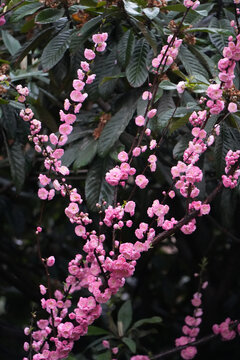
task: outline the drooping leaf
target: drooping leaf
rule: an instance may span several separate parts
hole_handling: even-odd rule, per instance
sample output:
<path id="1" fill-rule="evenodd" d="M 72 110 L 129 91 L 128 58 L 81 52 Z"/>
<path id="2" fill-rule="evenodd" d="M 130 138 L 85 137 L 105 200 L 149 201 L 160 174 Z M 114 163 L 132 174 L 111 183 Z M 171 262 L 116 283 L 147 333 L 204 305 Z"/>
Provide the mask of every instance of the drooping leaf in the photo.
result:
<path id="1" fill-rule="evenodd" d="M 120 40 L 117 47 L 117 59 L 120 65 L 125 69 L 125 68 L 129 62 L 130 58 L 131 58 L 135 43 L 135 37 L 133 32 L 132 29 L 127 31 L 126 31 Z"/>
<path id="2" fill-rule="evenodd" d="M 197 58 L 187 47 L 183 45 L 183 46 L 180 47 L 179 55 L 179 59 L 180 59 L 188 74 L 194 76 L 201 75 L 206 79 L 208 78 L 208 74 L 204 67 L 201 64 Z"/>
<path id="3" fill-rule="evenodd" d="M 62 30 L 60 33 L 50 40 L 50 41 L 44 49 L 41 57 L 41 61 L 43 69 L 43 71 L 48 71 L 51 69 L 61 60 L 69 46 L 70 37 L 72 30 Z"/>
<path id="4" fill-rule="evenodd" d="M 123 339 L 122 337 L 122 341 L 125 343 L 132 353 L 135 353 L 136 351 L 136 344 L 134 340 L 133 339 L 124 337 Z"/>
<path id="5" fill-rule="evenodd" d="M 84 139 L 82 146 L 80 146 L 76 154 L 75 160 L 73 166 L 74 170 L 76 170 L 82 167 L 87 165 L 92 161 L 96 154 L 97 150 L 97 142 L 93 137 L 89 137 L 91 138 Z"/>
<path id="6" fill-rule="evenodd" d="M 124 96 L 124 101 L 122 106 L 120 108 L 112 117 L 107 123 L 104 128 L 100 136 L 98 144 L 98 152 L 100 156 L 104 157 L 109 151 L 118 139 L 125 129 L 132 117 L 135 111 L 138 97 L 138 94 L 134 93 L 130 93 L 127 99 Z"/>
<path id="7" fill-rule="evenodd" d="M 118 318 L 117 322 L 119 335 L 122 336 L 126 331 L 129 327 L 132 321 L 132 305 L 130 300 L 127 300 L 121 307 L 118 313 Z"/>
<path id="8" fill-rule="evenodd" d="M 42 24 L 46 24 L 54 22 L 60 19 L 64 14 L 64 10 L 63 8 L 59 9 L 52 8 L 48 8 L 39 12 L 35 18 L 35 23 Z"/>
<path id="9" fill-rule="evenodd" d="M 143 325 L 148 324 L 158 324 L 162 322 L 162 318 L 158 316 L 154 316 L 154 317 L 142 319 L 134 323 L 131 329 L 135 329 Z"/>
<path id="10" fill-rule="evenodd" d="M 189 46 L 189 50 L 190 49 L 192 53 L 194 53 L 196 57 L 200 60 L 201 64 L 202 64 L 206 67 L 209 72 L 211 76 L 215 77 L 218 71 L 217 66 L 214 61 L 201 50 L 196 46 Z"/>
<path id="11" fill-rule="evenodd" d="M 40 44 L 41 44 L 48 39 L 54 29 L 53 27 L 48 27 L 48 28 L 41 31 L 36 34 L 35 37 L 34 37 L 23 45 L 14 55 L 12 59 L 12 63 L 16 66 L 18 65 L 29 52 L 35 50 L 36 47 Z"/>
<path id="12" fill-rule="evenodd" d="M 117 64 L 117 49 L 115 46 L 107 57 L 102 59 L 103 62 L 104 60 L 104 66 L 101 71 L 98 78 L 98 89 L 100 96 L 104 99 L 106 99 L 113 94 L 115 86 L 118 80 L 118 79 L 117 75 L 120 73 L 120 69 Z M 110 76 L 114 77 L 113 78 L 106 82 L 102 82 L 103 79 Z"/>
<path id="13" fill-rule="evenodd" d="M 173 83 L 168 80 L 164 80 L 160 83 L 159 88 L 162 88 L 164 90 L 175 90 L 176 88 L 176 84 Z"/>
<path id="14" fill-rule="evenodd" d="M 2 30 L 2 39 L 5 46 L 11 55 L 14 55 L 21 47 L 21 46 L 20 42 L 16 39 L 7 31 Z"/>
<path id="15" fill-rule="evenodd" d="M 18 10 L 15 10 L 11 16 L 10 21 L 13 22 L 17 22 L 26 16 L 29 15 L 33 14 L 38 10 L 43 7 L 43 4 L 39 2 L 31 2 L 33 3 L 29 3 L 25 4 L 17 9 Z"/>
<path id="16" fill-rule="evenodd" d="M 9 160 L 11 173 L 13 181 L 16 187 L 16 191 L 19 193 L 21 190 L 25 180 L 25 158 L 24 153 L 22 148 L 22 144 L 17 141 L 16 141 L 10 146 L 9 147 L 5 140 L 5 143 Z"/>
<path id="17" fill-rule="evenodd" d="M 209 27 L 217 28 L 222 30 L 222 33 L 210 34 L 209 35 L 210 40 L 220 53 L 222 53 L 224 47 L 227 46 L 229 33 L 233 34 L 232 29 L 232 28 L 230 25 L 228 20 L 224 19 L 218 19 L 215 17 L 213 17 L 209 25 Z"/>
<path id="18" fill-rule="evenodd" d="M 96 203 L 101 203 L 103 200 L 107 202 L 107 205 L 112 204 L 114 196 L 114 187 L 108 184 L 105 179 L 106 172 L 110 169 L 114 167 L 113 161 L 109 158 L 102 159 L 98 157 L 93 163 L 91 167 L 88 172 L 86 181 L 85 186 L 85 193 L 88 206 L 90 210 L 95 211 L 97 210 Z"/>
<path id="19" fill-rule="evenodd" d="M 184 152 L 187 147 L 189 142 L 192 137 L 190 134 L 185 134 L 185 136 L 182 136 L 173 149 L 173 155 L 174 159 L 179 160 L 181 160 Z"/>
<path id="20" fill-rule="evenodd" d="M 157 55 L 157 52 L 158 46 L 156 38 L 154 34 L 151 30 L 149 30 L 147 26 L 145 26 L 142 22 L 137 20 L 138 19 L 133 19 L 133 21 L 142 33 L 144 37 L 147 42 L 151 47 L 155 56 Z"/>
<path id="21" fill-rule="evenodd" d="M 127 79 L 129 83 L 132 87 L 140 87 L 146 80 L 148 75 L 147 64 L 146 62 L 149 49 L 149 45 L 148 44 L 144 39 L 139 39 L 141 40 L 138 40 L 134 48 L 134 50 L 130 61 L 126 69 L 126 73 Z"/>
<path id="22" fill-rule="evenodd" d="M 15 139 L 17 130 L 17 115 L 16 111 L 12 106 L 3 104 L 1 107 L 1 114 L 0 123 L 5 130 L 6 132 L 7 139 L 11 139 L 11 140 Z"/>
<path id="23" fill-rule="evenodd" d="M 108 350 L 104 352 L 100 354 L 99 353 L 96 357 L 96 360 L 111 360 L 112 356 L 111 358 L 111 352 Z"/>
<path id="24" fill-rule="evenodd" d="M 91 325 L 91 326 L 88 327 L 88 331 L 87 335 L 89 336 L 98 335 L 106 335 L 104 334 L 108 335 L 109 333 L 108 331 L 99 327 Z"/>

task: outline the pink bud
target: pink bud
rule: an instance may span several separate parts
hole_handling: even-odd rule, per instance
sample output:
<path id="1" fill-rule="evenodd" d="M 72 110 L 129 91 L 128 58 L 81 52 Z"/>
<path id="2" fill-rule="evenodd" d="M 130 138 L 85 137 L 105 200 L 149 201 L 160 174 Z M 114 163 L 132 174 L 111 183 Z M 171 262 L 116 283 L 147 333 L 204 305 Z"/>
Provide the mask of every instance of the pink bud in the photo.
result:
<path id="1" fill-rule="evenodd" d="M 46 262 L 47 266 L 51 267 L 55 264 L 55 260 L 54 256 L 50 256 L 47 260 Z"/>

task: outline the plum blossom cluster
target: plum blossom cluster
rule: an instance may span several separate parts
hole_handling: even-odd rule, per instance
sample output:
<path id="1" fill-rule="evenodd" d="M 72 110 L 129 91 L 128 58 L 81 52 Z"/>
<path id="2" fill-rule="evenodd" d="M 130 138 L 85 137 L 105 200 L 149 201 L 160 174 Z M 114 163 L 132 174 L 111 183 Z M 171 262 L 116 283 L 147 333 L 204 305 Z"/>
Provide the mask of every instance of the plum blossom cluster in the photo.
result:
<path id="1" fill-rule="evenodd" d="M 167 41 L 168 44 L 163 46 L 161 51 L 159 55 L 155 58 L 152 61 L 152 67 L 158 70 L 162 65 L 165 66 L 165 65 L 169 66 L 173 63 L 176 58 L 178 54 L 179 48 L 180 47 L 182 43 L 182 39 L 174 38 L 173 35 L 169 35 Z"/>
<path id="2" fill-rule="evenodd" d="M 222 340 L 224 341 L 228 341 L 233 340 L 236 336 L 238 331 L 239 336 L 240 334 L 240 326 L 238 322 L 236 321 L 234 321 L 229 318 L 228 318 L 219 325 L 215 323 L 212 328 L 214 334 L 219 335 L 220 335 Z"/>
<path id="3" fill-rule="evenodd" d="M 233 85 L 233 81 L 235 77 L 234 70 L 236 66 L 236 62 L 240 60 L 240 35 L 238 34 L 235 41 L 233 41 L 233 36 L 230 36 L 229 39 L 228 46 L 223 48 L 223 58 L 219 60 L 218 64 L 219 74 L 218 76 L 221 83 L 215 84 L 210 85 L 207 90 L 207 94 L 210 99 L 206 103 L 210 110 L 210 114 L 219 114 L 223 110 L 225 105 L 222 97 L 224 89 L 230 89 Z M 237 105 L 231 101 L 228 106 L 228 110 L 233 113 L 237 111 Z"/>
<path id="4" fill-rule="evenodd" d="M 227 189 L 228 187 L 232 189 L 236 187 L 237 185 L 238 179 L 240 175 L 240 173 L 239 164 L 238 166 L 237 164 L 239 161 L 240 154 L 240 150 L 238 150 L 234 152 L 231 150 L 229 150 L 225 158 L 226 164 L 225 171 L 226 175 L 222 175 L 223 186 L 224 185 Z M 233 174 L 229 174 L 230 169 L 236 164 L 237 165 L 237 167 L 234 172 Z"/>
<path id="5" fill-rule="evenodd" d="M 184 335 L 179 338 L 176 339 L 175 342 L 176 347 L 185 345 L 190 344 L 190 346 L 187 347 L 181 351 L 181 356 L 184 360 L 188 360 L 192 359 L 196 356 L 197 352 L 197 348 L 195 346 L 191 346 L 191 343 L 193 343 L 196 339 L 198 335 L 200 330 L 199 325 L 201 324 L 202 320 L 201 318 L 203 314 L 203 311 L 201 307 L 200 307 L 202 303 L 201 296 L 202 298 L 202 293 L 200 292 L 196 292 L 193 296 L 191 302 L 195 309 L 194 308 L 193 316 L 189 316 L 189 315 L 185 317 L 185 324 L 182 328 L 182 331 Z M 202 289 L 206 288 L 208 284 L 207 282 L 206 282 L 202 284 Z"/>
<path id="6" fill-rule="evenodd" d="M 63 197 L 68 196 L 70 200 L 65 210 L 66 215 L 72 223 L 76 224 L 75 234 L 85 240 L 83 248 L 86 256 L 78 254 L 68 264 L 68 275 L 65 282 L 64 292 L 56 290 L 53 297 L 49 293 L 49 298 L 42 297 L 42 308 L 47 312 L 47 319 L 42 319 L 37 322 L 37 330 L 25 329 L 26 335 L 31 333 L 32 341 L 23 345 L 27 352 L 31 346 L 34 351 L 33 360 L 56 360 L 66 358 L 73 347 L 74 342 L 87 333 L 88 326 L 101 315 L 101 304 L 105 303 L 125 284 L 125 279 L 133 275 L 137 260 L 141 257 L 141 253 L 148 251 L 155 236 L 155 229 L 141 221 L 135 229 L 135 235 L 138 240 L 133 243 L 114 240 L 112 249 L 108 254 L 103 246 L 106 238 L 103 233 L 97 235 L 96 231 L 88 232 L 86 226 L 92 222 L 88 214 L 81 211 L 82 198 L 78 191 L 66 183 L 65 178 L 69 173 L 69 169 L 60 162 L 64 152 L 63 146 L 67 141 L 82 105 L 88 95 L 84 91 L 85 85 L 93 82 L 96 75 L 91 73 L 91 63 L 96 56 L 95 51 L 103 52 L 106 47 L 107 33 L 93 35 L 94 49 L 85 49 L 84 54 L 86 61 L 81 61 L 81 67 L 77 72 L 77 78 L 73 80 L 73 89 L 69 97 L 64 103 L 64 110 L 60 110 L 60 121 L 59 134 L 40 135 L 41 124 L 27 106 L 20 114 L 24 121 L 29 121 L 31 131 L 30 140 L 34 143 L 36 151 L 43 154 L 46 174 L 39 174 L 40 187 L 38 193 L 39 198 L 43 200 L 51 200 L 57 190 Z M 192 133 L 194 139 L 190 141 L 181 161 L 172 167 L 171 171 L 175 186 L 183 197 L 189 200 L 188 212 L 197 211 L 199 216 L 210 213 L 210 205 L 195 199 L 200 194 L 196 184 L 202 181 L 203 172 L 196 164 L 201 154 L 214 142 L 214 135 L 208 136 L 203 127 L 208 118 L 208 114 L 206 110 L 191 113 L 189 120 L 193 126 Z M 235 43 L 230 40 L 222 62 L 218 65 L 221 72 L 221 84 L 213 84 L 208 87 L 207 94 L 210 99 L 206 102 L 211 114 L 218 114 L 224 109 L 223 90 L 229 88 L 232 83 L 240 39 Z M 193 297 L 192 304 L 195 308 L 193 316 L 187 316 L 183 328 L 184 335 L 175 341 L 177 346 L 190 344 L 181 353 L 182 359 L 191 359 L 197 354 L 197 349 L 190 345 L 197 337 L 202 314 L 201 303 L 201 292 L 196 292 Z M 133 226 L 133 221 L 128 218 L 134 216 L 136 205 L 134 201 L 127 201 L 123 205 L 119 203 L 105 207 L 103 220 L 99 224 L 118 230 Z M 105 178 L 111 186 L 125 185 L 129 177 L 136 175 L 136 170 L 131 164 L 131 160 L 124 150 L 117 155 L 121 164 L 108 171 Z M 152 62 L 153 67 L 158 70 L 162 66 L 171 65 L 177 56 L 182 40 L 169 36 L 166 45 L 162 48 L 161 52 Z M 155 199 L 147 211 L 149 218 L 156 217 L 157 226 L 165 230 L 171 230 L 178 222 L 174 217 L 169 220 L 165 218 L 169 211 L 169 207 Z M 229 170 L 238 160 L 240 151 L 227 153 L 226 175 L 222 175 L 224 186 L 234 187 L 240 172 L 237 168 L 231 177 L 227 175 Z M 144 127 L 145 135 L 150 136 L 151 130 L 146 128 L 147 122 L 156 115 L 158 109 L 151 109 L 146 113 L 147 120 L 141 114 L 135 118 L 135 123 L 139 128 Z M 152 152 L 158 144 L 153 138 L 148 146 L 139 144 L 132 149 L 132 156 L 137 157 L 149 148 Z M 80 297 L 75 309 L 68 295 L 86 288 L 91 295 L 84 297 Z M 149 181 L 143 173 L 135 177 L 135 185 L 141 189 L 147 188 Z M 182 233 L 191 234 L 196 228 L 196 220 L 192 219 L 189 223 L 181 227 Z M 18 85 L 19 102 L 25 102 L 29 90 Z M 151 171 L 155 171 L 157 158 L 154 152 L 148 158 L 148 164 Z M 184 6 L 194 9 L 199 5 L 199 1 L 184 0 Z M 152 100 L 152 93 L 146 90 L 141 97 L 145 100 Z M 146 355 L 135 355 L 130 360 L 150 360 Z M 54 260 L 50 256 L 46 262 L 46 266 L 53 266 Z M 43 296 L 48 293 L 44 285 L 40 285 L 40 291 Z M 214 328 L 222 334 L 225 324 Z M 232 103 L 228 111 L 234 112 L 236 104 Z M 219 135 L 219 124 L 214 128 L 214 134 Z M 168 191 L 169 198 L 175 197 L 175 191 Z M 110 343 L 105 341 L 103 346 L 110 349 Z M 117 355 L 118 349 L 113 348 L 112 353 Z"/>

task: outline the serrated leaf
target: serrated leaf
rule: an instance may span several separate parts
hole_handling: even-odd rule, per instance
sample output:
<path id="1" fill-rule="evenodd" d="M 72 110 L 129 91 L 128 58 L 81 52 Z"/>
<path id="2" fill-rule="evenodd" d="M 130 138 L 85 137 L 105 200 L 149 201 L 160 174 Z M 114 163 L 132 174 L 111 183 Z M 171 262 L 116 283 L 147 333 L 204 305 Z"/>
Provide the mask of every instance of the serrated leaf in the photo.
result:
<path id="1" fill-rule="evenodd" d="M 117 51 L 116 47 L 113 47 L 112 51 L 110 53 L 107 57 L 101 59 L 101 64 L 102 62 L 103 66 L 99 74 L 98 76 L 97 74 L 98 89 L 100 96 L 104 99 L 106 99 L 113 94 L 118 78 L 118 77 L 113 78 L 106 83 L 106 82 L 102 83 L 102 81 L 105 77 L 109 77 L 109 76 L 113 77 L 118 75 L 120 73 L 120 69 L 117 64 Z"/>
<path id="2" fill-rule="evenodd" d="M 76 170 L 82 167 L 87 165 L 92 161 L 96 154 L 97 150 L 97 141 L 92 137 L 85 139 L 83 144 L 79 149 L 76 155 L 77 155 L 74 162 L 73 167 L 74 170 Z"/>
<path id="3" fill-rule="evenodd" d="M 121 307 L 119 311 L 118 312 L 118 320 L 117 320 L 119 336 L 122 336 L 126 331 L 129 327 L 132 321 L 132 308 L 131 301 L 129 300 L 127 300 Z"/>
<path id="4" fill-rule="evenodd" d="M 96 203 L 101 203 L 104 199 L 108 205 L 113 204 L 114 194 L 114 187 L 108 184 L 105 179 L 106 172 L 110 169 L 114 167 L 114 164 L 111 159 L 107 158 L 103 159 L 97 158 L 93 163 L 91 167 L 88 172 L 85 185 L 85 194 L 87 202 L 89 209 L 93 211 L 97 211 Z"/>
<path id="5" fill-rule="evenodd" d="M 126 69 L 126 73 L 127 79 L 129 83 L 132 87 L 140 87 L 146 80 L 148 75 L 147 64 L 146 62 L 149 49 L 149 45 L 147 43 L 144 39 L 139 39 L 136 44 L 129 64 L 128 65 Z"/>
<path id="6" fill-rule="evenodd" d="M 176 84 L 174 84 L 168 80 L 164 80 L 160 83 L 159 88 L 162 88 L 164 90 L 175 90 L 176 88 Z"/>
<path id="7" fill-rule="evenodd" d="M 5 130 L 8 139 L 15 139 L 17 128 L 17 114 L 15 109 L 11 106 L 3 104 L 1 107 L 2 114 L 1 115 L 0 123 Z"/>
<path id="8" fill-rule="evenodd" d="M 124 337 L 123 339 L 122 337 L 122 341 L 125 343 L 132 353 L 135 353 L 136 351 L 136 344 L 134 340 L 133 339 Z"/>
<path id="9" fill-rule="evenodd" d="M 38 10 L 43 7 L 43 4 L 39 2 L 35 2 L 31 3 L 25 4 L 16 10 L 14 12 L 11 16 L 10 21 L 13 22 L 17 22 L 26 16 L 29 15 L 33 14 Z"/>
<path id="10" fill-rule="evenodd" d="M 131 58 L 135 43 L 135 37 L 132 29 L 129 30 L 125 32 L 125 33 L 121 38 L 118 44 L 117 49 L 117 59 L 120 65 L 125 69 L 125 68 L 129 62 L 130 58 Z"/>
<path id="11" fill-rule="evenodd" d="M 131 329 L 135 329 L 143 325 L 148 324 L 153 324 L 160 323 L 162 322 L 162 318 L 157 316 L 154 316 L 154 317 L 142 319 L 134 323 Z"/>
<path id="12" fill-rule="evenodd" d="M 64 30 L 57 34 L 54 38 L 53 37 L 44 49 L 41 57 L 41 61 L 43 69 L 43 71 L 48 71 L 51 69 L 61 60 L 69 46 L 70 37 L 72 30 Z"/>
<path id="13" fill-rule="evenodd" d="M 124 102 L 122 106 L 112 117 L 107 123 L 104 128 L 100 136 L 98 144 L 98 152 L 100 156 L 104 157 L 109 151 L 118 139 L 125 129 L 132 117 L 135 111 L 138 97 L 138 94 L 134 93 L 130 93 L 127 99 L 124 96 Z"/>
<path id="14" fill-rule="evenodd" d="M 137 20 L 138 19 L 132 19 L 133 23 L 139 28 L 148 44 L 150 45 L 153 50 L 154 55 L 156 56 L 157 54 L 158 46 L 156 38 L 152 31 L 149 30 L 142 22 Z"/>
<path id="15" fill-rule="evenodd" d="M 59 9 L 49 8 L 47 9 L 45 9 L 39 12 L 35 18 L 35 23 L 40 24 L 46 24 L 54 22 L 60 19 L 64 14 L 64 10 L 63 8 Z"/>
<path id="16" fill-rule="evenodd" d="M 99 335 L 106 335 L 104 334 L 108 335 L 109 333 L 108 331 L 99 327 L 91 325 L 91 326 L 88 327 L 88 331 L 87 334 L 88 336 Z"/>
<path id="17" fill-rule="evenodd" d="M 7 31 L 2 30 L 2 39 L 5 46 L 11 55 L 14 55 L 21 47 L 21 46 L 20 42 L 16 39 Z"/>
<path id="18" fill-rule="evenodd" d="M 189 111 L 189 113 L 182 117 L 179 117 L 181 118 L 174 121 L 172 121 L 170 128 L 170 133 L 172 133 L 177 130 L 181 127 L 187 124 L 188 121 L 191 113 Z"/>
<path id="19" fill-rule="evenodd" d="M 218 72 L 217 66 L 215 62 L 208 56 L 205 53 L 195 46 L 189 46 L 189 48 L 191 51 L 191 52 L 195 54 L 199 60 L 205 67 L 209 72 L 212 77 L 215 77 Z"/>
<path id="20" fill-rule="evenodd" d="M 10 148 L 6 143 L 8 158 L 9 160 L 11 173 L 14 184 L 15 184 L 17 193 L 19 193 L 24 183 L 25 177 L 25 158 L 22 146 L 23 145 L 18 142 L 16 140 Z"/>
<path id="21" fill-rule="evenodd" d="M 193 76 L 196 75 L 200 74 L 201 75 L 206 79 L 208 78 L 208 74 L 204 67 L 201 64 L 197 58 L 186 46 L 182 45 L 180 48 L 179 55 L 179 59 L 180 59 L 188 74 Z"/>
<path id="22" fill-rule="evenodd" d="M 188 33 L 195 32 L 204 32 L 212 34 L 216 34 L 225 35 L 227 36 L 232 35 L 232 31 L 225 29 L 216 28 L 210 27 L 198 27 L 194 28 L 195 27 L 187 29 L 184 31 Z"/>
<path id="23" fill-rule="evenodd" d="M 54 29 L 53 27 L 50 27 L 46 29 L 37 33 L 35 37 L 34 37 L 23 45 L 14 55 L 12 59 L 12 64 L 13 62 L 14 66 L 18 65 L 29 52 L 29 51 L 33 51 L 38 45 L 44 43 L 42 42 L 49 38 L 50 35 Z"/>
<path id="24" fill-rule="evenodd" d="M 228 20 L 224 19 L 218 19 L 215 17 L 213 17 L 209 25 L 210 27 L 217 28 L 223 30 L 223 32 L 221 33 L 213 34 L 209 34 L 210 41 L 211 41 L 213 45 L 217 48 L 220 53 L 222 53 L 224 47 L 227 46 L 229 33 L 233 34 L 232 29 L 232 28 L 230 25 Z M 225 34 L 224 32 L 225 29 Z"/>
<path id="25" fill-rule="evenodd" d="M 188 146 L 189 140 L 193 138 L 192 137 L 190 134 L 185 134 L 185 136 L 182 136 L 175 146 L 174 145 L 173 152 L 173 158 L 177 160 L 181 160 L 183 156 L 183 154 L 185 150 Z"/>

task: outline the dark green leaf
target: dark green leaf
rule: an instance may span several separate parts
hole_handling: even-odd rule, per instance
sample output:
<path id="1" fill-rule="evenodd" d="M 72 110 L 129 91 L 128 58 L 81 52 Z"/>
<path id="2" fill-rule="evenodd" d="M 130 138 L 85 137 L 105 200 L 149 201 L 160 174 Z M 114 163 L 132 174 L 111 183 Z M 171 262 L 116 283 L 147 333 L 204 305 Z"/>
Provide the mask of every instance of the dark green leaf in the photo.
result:
<path id="1" fill-rule="evenodd" d="M 180 48 L 179 55 L 179 59 L 180 59 L 188 74 L 194 76 L 201 75 L 205 78 L 207 79 L 208 78 L 208 74 L 204 67 L 201 64 L 197 58 L 186 46 L 182 45 Z"/>
<path id="2" fill-rule="evenodd" d="M 136 344 L 134 340 L 133 339 L 124 337 L 123 339 L 122 337 L 122 340 L 128 347 L 132 353 L 135 353 L 136 351 Z"/>
<path id="3" fill-rule="evenodd" d="M 104 199 L 108 205 L 112 204 L 114 196 L 114 187 L 108 184 L 105 179 L 106 172 L 110 169 L 114 167 L 114 164 L 111 159 L 107 158 L 103 159 L 97 158 L 93 163 L 90 169 L 89 169 L 85 185 L 85 193 L 88 206 L 90 210 L 95 211 L 97 210 L 96 203 L 101 203 Z"/>
<path id="4" fill-rule="evenodd" d="M 5 46 L 11 55 L 14 55 L 21 47 L 21 46 L 20 42 L 16 39 L 7 31 L 2 30 L 2 39 Z"/>
<path id="5" fill-rule="evenodd" d="M 43 4 L 39 2 L 32 2 L 34 3 L 29 3 L 25 4 L 17 9 L 12 15 L 10 19 L 11 19 L 11 22 L 17 22 L 20 20 L 24 17 L 28 15 L 34 14 L 37 10 L 43 7 Z"/>
<path id="6" fill-rule="evenodd" d="M 10 165 L 11 174 L 13 179 L 13 181 L 16 187 L 16 191 L 19 193 L 20 192 L 24 182 L 25 178 L 25 160 L 24 153 L 22 148 L 22 144 L 18 143 L 16 140 L 10 148 L 5 141 L 5 143 L 7 150 L 8 157 Z"/>
<path id="7" fill-rule="evenodd" d="M 191 135 L 184 134 L 186 135 L 181 137 L 181 138 L 177 143 L 173 149 L 173 155 L 174 159 L 179 160 L 181 160 L 183 156 L 183 154 L 185 150 L 188 146 L 189 141 L 193 138 L 192 137 Z"/>
<path id="8" fill-rule="evenodd" d="M 175 90 L 176 88 L 176 84 L 174 84 L 168 80 L 164 80 L 160 83 L 159 88 L 161 88 L 165 90 Z"/>
<path id="9" fill-rule="evenodd" d="M 135 37 L 132 29 L 125 32 L 125 33 L 120 40 L 117 47 L 117 58 L 120 65 L 125 69 L 125 68 L 129 62 L 130 58 L 131 58 L 135 43 Z"/>
<path id="10" fill-rule="evenodd" d="M 16 111 L 12 106 L 6 105 L 2 105 L 1 108 L 2 113 L 1 116 L 0 123 L 6 131 L 7 139 L 15 139 L 17 128 L 17 115 Z"/>
<path id="11" fill-rule="evenodd" d="M 224 19 L 218 19 L 214 17 L 213 17 L 209 25 L 210 27 L 217 28 L 222 30 L 222 33 L 210 34 L 209 35 L 210 40 L 215 47 L 217 48 L 220 53 L 222 53 L 224 47 L 227 46 L 229 33 L 233 34 L 232 29 L 232 28 L 230 25 L 228 20 Z"/>
<path id="12" fill-rule="evenodd" d="M 137 20 L 138 19 L 133 19 L 133 21 L 136 25 L 139 28 L 148 44 L 152 47 L 155 57 L 157 54 L 157 49 L 158 47 L 156 38 L 152 31 L 149 30 L 142 22 Z"/>
<path id="13" fill-rule="evenodd" d="M 42 24 L 46 24 L 54 22 L 60 19 L 64 14 L 64 10 L 63 8 L 59 9 L 49 8 L 47 9 L 45 9 L 39 12 L 35 18 L 35 23 Z"/>
<path id="14" fill-rule="evenodd" d="M 96 360 L 111 360 L 112 356 L 111 358 L 111 353 L 108 349 L 108 351 L 106 351 L 103 353 L 99 354 L 96 356 Z"/>
<path id="15" fill-rule="evenodd" d="M 119 336 L 123 336 L 123 335 L 129 327 L 132 321 L 132 308 L 131 301 L 129 300 L 127 300 L 121 307 L 118 313 L 118 319 L 117 323 L 118 327 Z"/>
<path id="16" fill-rule="evenodd" d="M 143 319 L 140 320 L 134 323 L 131 329 L 134 329 L 146 324 L 153 324 L 160 323 L 162 322 L 162 318 L 157 316 L 154 316 L 154 317 Z"/>
<path id="17" fill-rule="evenodd" d="M 147 66 L 146 63 L 147 57 L 149 50 L 149 46 L 145 40 L 141 39 L 137 41 L 137 42 L 134 49 L 133 54 L 129 63 L 126 69 L 126 75 L 129 82 L 132 87 L 140 87 L 146 81 L 148 74 Z"/>
<path id="18" fill-rule="evenodd" d="M 51 69 L 61 60 L 69 46 L 70 37 L 72 30 L 63 30 L 56 36 L 52 39 L 50 41 L 44 49 L 41 57 L 41 61 L 43 69 L 43 71 L 48 71 Z"/>
<path id="19" fill-rule="evenodd" d="M 23 45 L 14 55 L 12 59 L 12 61 L 15 66 L 18 65 L 29 52 L 35 50 L 35 49 L 38 45 L 44 43 L 42 42 L 49 38 L 50 35 L 53 30 L 53 28 L 52 27 L 43 30 L 37 33 L 35 37 L 34 37 Z"/>
<path id="20" fill-rule="evenodd" d="M 107 123 L 104 128 L 99 139 L 98 146 L 98 152 L 100 156 L 104 157 L 109 151 L 115 143 L 119 138 L 122 133 L 125 129 L 132 117 L 135 111 L 138 97 L 138 94 L 134 93 L 130 93 L 127 99 L 124 96 L 124 100 L 122 107 L 112 117 Z"/>
<path id="21" fill-rule="evenodd" d="M 88 327 L 88 331 L 87 335 L 89 336 L 98 335 L 103 335 L 107 334 L 106 335 L 110 333 L 104 329 L 101 328 L 96 326 L 91 325 L 91 326 Z"/>
<path id="22" fill-rule="evenodd" d="M 74 170 L 76 170 L 82 167 L 87 165 L 92 161 L 96 154 L 97 150 L 97 141 L 92 137 L 84 139 L 84 143 L 80 147 L 77 153 L 76 154 L 75 160 L 73 166 Z"/>

